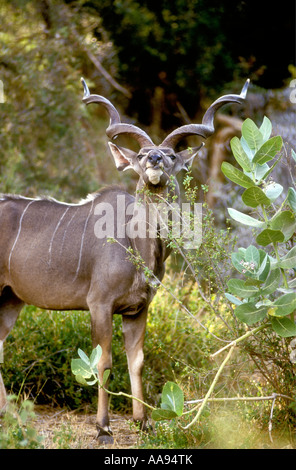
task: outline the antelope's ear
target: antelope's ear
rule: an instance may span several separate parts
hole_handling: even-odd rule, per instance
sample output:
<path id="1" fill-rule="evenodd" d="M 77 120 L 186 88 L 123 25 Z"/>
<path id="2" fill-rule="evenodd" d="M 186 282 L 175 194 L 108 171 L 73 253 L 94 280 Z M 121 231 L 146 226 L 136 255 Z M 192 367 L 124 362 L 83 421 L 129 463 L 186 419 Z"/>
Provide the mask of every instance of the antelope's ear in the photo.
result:
<path id="1" fill-rule="evenodd" d="M 125 148 L 119 147 L 114 144 L 110 142 L 108 142 L 110 150 L 113 156 L 115 163 L 116 166 L 119 171 L 124 171 L 128 169 L 133 168 L 133 162 L 137 154 L 137 153 L 131 150 Z"/>
<path id="2" fill-rule="evenodd" d="M 193 162 L 193 161 L 196 156 L 198 152 L 204 145 L 204 143 L 202 143 L 199 147 L 189 148 L 186 149 L 177 153 L 178 156 L 181 157 L 181 161 L 183 161 L 183 164 L 182 169 L 184 169 L 187 171 L 188 171 Z"/>

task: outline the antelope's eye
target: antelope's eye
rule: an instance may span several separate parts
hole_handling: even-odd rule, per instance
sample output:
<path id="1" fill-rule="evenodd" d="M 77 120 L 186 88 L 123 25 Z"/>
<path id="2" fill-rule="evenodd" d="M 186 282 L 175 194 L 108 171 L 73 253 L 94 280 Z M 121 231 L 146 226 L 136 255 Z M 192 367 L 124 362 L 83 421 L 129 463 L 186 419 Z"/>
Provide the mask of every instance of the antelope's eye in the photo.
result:
<path id="1" fill-rule="evenodd" d="M 138 154 L 140 155 L 137 155 L 138 160 L 140 160 L 145 156 L 142 154 Z"/>
<path id="2" fill-rule="evenodd" d="M 172 159 L 170 160 L 175 160 L 176 158 L 177 157 L 173 154 L 172 154 L 168 156 Z"/>

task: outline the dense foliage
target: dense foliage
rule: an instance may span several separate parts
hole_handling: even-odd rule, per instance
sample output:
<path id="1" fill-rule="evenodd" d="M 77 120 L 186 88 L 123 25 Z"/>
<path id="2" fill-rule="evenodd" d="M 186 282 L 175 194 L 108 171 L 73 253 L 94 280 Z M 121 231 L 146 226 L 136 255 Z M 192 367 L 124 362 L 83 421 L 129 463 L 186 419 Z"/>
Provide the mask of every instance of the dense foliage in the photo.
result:
<path id="1" fill-rule="evenodd" d="M 293 26 L 285 8 L 278 8 L 277 12 L 253 1 L 236 1 L 220 2 L 216 0 L 179 0 L 172 2 L 168 0 L 151 1 L 123 0 L 90 0 L 81 3 L 85 7 L 101 14 L 103 24 L 115 45 L 119 60 L 119 75 L 132 89 L 134 94 L 130 109 L 136 110 L 142 122 L 150 124 L 154 117 L 152 100 L 156 100 L 160 90 L 165 91 L 157 104 L 164 107 L 163 126 L 172 126 L 172 115 L 179 113 L 178 104 L 182 106 L 192 118 L 198 110 L 200 100 L 220 91 L 225 84 L 247 73 L 258 79 L 261 86 L 274 87 L 282 86 L 282 76 L 287 73 L 287 63 L 293 63 Z M 285 47 L 277 29 L 279 24 L 285 25 Z M 268 24 L 269 31 L 268 38 L 260 33 L 264 24 Z M 275 68 L 273 50 L 280 48 L 282 53 L 277 59 Z M 287 47 L 287 43 L 291 43 L 291 48 Z"/>

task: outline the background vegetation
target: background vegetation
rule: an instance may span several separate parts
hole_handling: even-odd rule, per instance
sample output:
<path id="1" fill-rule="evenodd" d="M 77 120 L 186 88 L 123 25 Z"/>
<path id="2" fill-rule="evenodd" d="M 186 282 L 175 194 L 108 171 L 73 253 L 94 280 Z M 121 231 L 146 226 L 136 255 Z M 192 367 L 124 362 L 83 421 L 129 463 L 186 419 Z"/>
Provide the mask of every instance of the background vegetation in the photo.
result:
<path id="1" fill-rule="evenodd" d="M 289 100 L 289 82 L 295 77 L 294 58 L 293 2 L 274 9 L 261 1 L 262 12 L 257 2 L 201 0 L 117 1 L 3 0 L 0 7 L 0 76 L 4 90 L 4 103 L 0 103 L 0 191 L 33 196 L 44 194 L 73 202 L 104 185 L 119 182 L 134 192 L 136 177 L 131 173 L 118 174 L 108 153 L 105 132 L 108 119 L 101 107 L 86 108 L 81 102 L 82 90 L 79 77 L 84 76 L 93 92 L 107 96 L 118 108 L 125 120 L 142 126 L 157 142 L 173 128 L 192 120 L 198 122 L 209 103 L 220 94 L 239 91 L 247 76 L 253 82 L 245 109 L 229 109 L 217 123 L 217 134 L 210 140 L 193 168 L 191 185 L 197 188 L 198 199 L 204 203 L 204 240 L 198 257 L 200 284 L 195 283 L 187 273 L 183 274 L 181 257 L 173 256 L 164 283 L 193 315 L 189 315 L 165 289 L 159 292 L 151 307 L 146 338 L 145 390 L 147 401 L 157 405 L 163 384 L 170 379 L 181 385 L 189 400 L 204 396 L 218 367 L 217 363 L 209 360 L 209 354 L 225 344 L 221 340 L 233 339 L 233 332 L 240 334 L 244 331 L 232 315 L 231 307 L 220 299 L 231 273 L 230 253 L 234 248 L 236 235 L 246 247 L 254 241 L 250 232 L 231 232 L 226 210 L 229 205 L 238 208 L 237 187 L 224 179 L 220 169 L 223 159 L 234 162 L 229 151 L 229 139 L 238 132 L 237 118 L 250 117 L 259 123 L 265 113 L 271 120 L 276 134 L 283 136 L 286 154 L 276 169 L 279 183 L 287 187 L 292 167 L 289 163 L 290 147 L 296 147 L 295 108 Z M 9 391 L 39 403 L 95 410 L 97 390 L 78 386 L 70 371 L 70 362 L 79 348 L 91 353 L 89 316 L 88 312 L 50 312 L 26 306 L 5 345 L 4 379 Z M 295 410 L 282 400 L 273 413 L 273 434 L 278 436 L 277 444 L 272 444 L 267 432 L 271 402 L 231 405 L 211 404 L 211 417 L 206 412 L 200 425 L 185 435 L 172 423 L 158 426 L 155 438 L 147 438 L 146 446 L 173 446 L 244 447 L 292 445 L 294 438 Z M 261 332 L 259 336 L 248 343 L 222 375 L 217 390 L 221 396 L 247 395 L 258 396 L 276 392 L 290 395 L 295 388 L 295 367 L 290 361 L 289 341 L 276 339 L 269 332 Z M 114 370 L 110 389 L 116 391 L 130 389 L 120 327 L 120 317 L 114 319 Z M 130 411 L 130 405 L 126 400 L 112 398 L 111 407 L 119 411 Z M 233 430 L 238 429 L 243 437 L 238 441 Z M 264 439 L 256 443 L 263 429 L 265 433 Z M 223 151 L 218 160 L 218 147 Z"/>

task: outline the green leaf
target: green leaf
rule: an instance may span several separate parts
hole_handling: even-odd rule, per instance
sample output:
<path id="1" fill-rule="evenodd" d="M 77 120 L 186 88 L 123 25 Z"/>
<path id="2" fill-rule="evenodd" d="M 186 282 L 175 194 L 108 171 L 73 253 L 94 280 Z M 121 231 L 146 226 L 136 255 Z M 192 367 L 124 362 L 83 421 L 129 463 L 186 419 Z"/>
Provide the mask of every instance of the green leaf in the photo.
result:
<path id="1" fill-rule="evenodd" d="M 296 192 L 294 188 L 290 187 L 289 187 L 288 191 L 287 198 L 288 203 L 293 211 L 296 213 Z"/>
<path id="2" fill-rule="evenodd" d="M 246 249 L 245 254 L 245 261 L 250 263 L 254 263 L 256 269 L 259 266 L 260 262 L 260 255 L 259 251 L 255 246 L 251 245 Z"/>
<path id="3" fill-rule="evenodd" d="M 264 117 L 264 118 L 259 130 L 263 137 L 263 141 L 266 142 L 270 137 L 272 130 L 272 125 L 270 120 L 265 116 Z"/>
<path id="4" fill-rule="evenodd" d="M 279 287 L 281 278 L 281 273 L 280 269 L 276 268 L 276 269 L 271 271 L 266 281 L 264 286 L 261 288 L 260 293 L 265 296 L 270 294 L 272 293 Z"/>
<path id="5" fill-rule="evenodd" d="M 273 159 L 277 153 L 281 150 L 283 142 L 281 137 L 279 136 L 275 136 L 270 139 L 262 145 L 256 153 L 253 159 L 253 163 L 256 163 L 262 165 L 267 162 Z"/>
<path id="6" fill-rule="evenodd" d="M 288 318 L 284 317 L 280 318 L 275 317 L 271 317 L 271 323 L 272 327 L 276 333 L 282 337 L 289 337 L 296 336 L 296 326 L 295 322 L 294 322 Z"/>
<path id="7" fill-rule="evenodd" d="M 286 269 L 291 269 L 296 268 L 296 246 L 295 246 L 280 260 L 279 264 L 278 262 L 279 267 Z"/>
<path id="8" fill-rule="evenodd" d="M 265 195 L 269 198 L 271 202 L 273 202 L 279 197 L 283 190 L 283 188 L 280 184 L 272 182 L 273 183 L 267 184 L 269 185 L 264 188 Z"/>
<path id="9" fill-rule="evenodd" d="M 71 364 L 71 369 L 73 374 L 77 376 L 80 376 L 86 379 L 91 377 L 93 375 L 89 365 L 88 365 L 81 359 L 72 359 Z"/>
<path id="10" fill-rule="evenodd" d="M 254 297 L 258 294 L 259 290 L 257 287 L 250 285 L 246 285 L 246 284 L 243 280 L 237 279 L 230 279 L 227 283 L 229 289 L 231 293 L 243 298 L 249 298 Z"/>
<path id="11" fill-rule="evenodd" d="M 90 363 L 90 361 L 88 357 L 84 352 L 84 351 L 79 348 L 78 349 L 78 354 L 84 363 L 85 362 L 88 366 Z"/>
<path id="12" fill-rule="evenodd" d="M 82 385 L 87 386 L 88 384 L 84 377 L 78 374 L 79 375 L 75 375 L 75 377 L 76 381 Z"/>
<path id="13" fill-rule="evenodd" d="M 247 286 L 252 286 L 261 287 L 261 286 L 264 281 L 262 281 L 258 279 L 251 278 L 249 277 L 250 278 L 246 279 L 245 284 Z"/>
<path id="14" fill-rule="evenodd" d="M 235 183 L 245 188 L 249 188 L 255 186 L 255 183 L 246 175 L 243 172 L 236 168 L 234 166 L 227 162 L 223 162 L 221 168 L 221 170 L 226 177 Z"/>
<path id="15" fill-rule="evenodd" d="M 271 243 L 282 242 L 284 241 L 284 234 L 279 230 L 265 229 L 257 236 L 256 240 L 259 245 L 266 246 Z"/>
<path id="16" fill-rule="evenodd" d="M 264 179 L 264 175 L 269 171 L 269 167 L 267 163 L 266 163 L 262 165 L 256 164 L 255 165 L 255 179 L 258 181 L 262 181 L 260 180 Z"/>
<path id="17" fill-rule="evenodd" d="M 256 125 L 251 119 L 248 118 L 243 122 L 242 127 L 242 134 L 248 145 L 251 149 L 257 151 L 261 146 L 263 142 L 263 137 L 261 133 Z"/>
<path id="18" fill-rule="evenodd" d="M 174 411 L 170 410 L 162 409 L 155 409 L 157 410 L 153 410 L 151 416 L 154 421 L 156 421 L 169 420 L 174 418 L 178 416 L 177 415 Z"/>
<path id="19" fill-rule="evenodd" d="M 235 137 L 231 139 L 230 144 L 233 154 L 235 158 L 238 163 L 245 171 L 249 172 L 252 170 L 252 166 L 249 158 L 247 154 L 246 154 L 238 137 Z"/>
<path id="20" fill-rule="evenodd" d="M 251 149 L 246 141 L 243 136 L 240 139 L 241 144 L 244 151 L 247 155 L 250 161 L 252 161 L 253 157 L 254 157 L 255 151 Z"/>
<path id="21" fill-rule="evenodd" d="M 103 374 L 103 378 L 102 383 L 103 387 L 105 385 L 110 375 L 111 371 L 110 369 L 106 369 Z"/>
<path id="22" fill-rule="evenodd" d="M 242 195 L 242 199 L 244 203 L 248 206 L 255 208 L 259 205 L 264 204 L 262 205 L 267 205 L 267 206 L 271 204 L 270 200 L 262 190 L 258 187 L 253 187 L 246 189 Z"/>
<path id="23" fill-rule="evenodd" d="M 261 281 L 265 281 L 270 271 L 271 264 L 270 260 L 269 255 L 262 250 L 261 249 L 259 250 L 260 256 L 260 266 L 256 273 L 259 280 Z"/>
<path id="24" fill-rule="evenodd" d="M 233 266 L 241 273 L 242 273 L 245 268 L 243 267 L 242 262 L 246 261 L 245 260 L 245 254 L 240 251 L 236 252 L 234 252 L 231 254 L 231 258 Z"/>
<path id="25" fill-rule="evenodd" d="M 289 289 L 290 288 L 296 288 L 296 278 L 292 279 L 289 281 L 288 282 Z"/>
<path id="26" fill-rule="evenodd" d="M 266 172 L 263 176 L 262 179 L 263 180 L 265 180 L 269 174 L 273 171 L 276 166 L 280 161 L 282 159 L 282 155 L 279 156 L 279 157 L 273 164 Z"/>
<path id="27" fill-rule="evenodd" d="M 231 208 L 228 208 L 228 212 L 231 217 L 238 222 L 242 223 L 242 224 L 258 228 L 262 228 L 266 225 L 264 221 L 260 221 L 252 217 Z"/>
<path id="28" fill-rule="evenodd" d="M 248 303 L 243 303 L 243 304 L 236 307 L 235 312 L 235 313 L 239 320 L 249 325 L 251 325 L 255 323 L 264 319 L 267 313 L 268 309 L 268 307 L 263 305 L 258 308 L 254 305 L 256 304 L 252 302 Z"/>
<path id="29" fill-rule="evenodd" d="M 162 395 L 161 400 L 162 398 L 161 408 L 164 409 L 173 411 L 179 416 L 181 416 L 183 412 L 184 402 L 184 397 L 183 392 L 178 385 L 173 382 L 167 382 L 164 386 L 162 391 Z"/>
<path id="30" fill-rule="evenodd" d="M 273 313 L 274 316 L 279 316 L 279 317 L 288 315 L 292 313 L 296 308 L 296 293 L 288 293 L 280 297 L 274 302 L 273 303 L 273 307 L 277 307 L 276 308 Z"/>
<path id="31" fill-rule="evenodd" d="M 225 297 L 232 303 L 236 305 L 241 305 L 242 303 L 242 301 L 231 294 L 227 293 L 225 293 Z"/>
<path id="32" fill-rule="evenodd" d="M 95 379 L 90 381 L 86 381 L 87 385 L 90 386 L 91 386 L 97 383 L 98 382 L 98 378 L 96 377 Z"/>
<path id="33" fill-rule="evenodd" d="M 284 242 L 288 241 L 292 236 L 294 233 L 296 229 L 296 222 L 294 214 L 292 212 L 287 210 L 280 213 L 272 219 L 270 221 L 270 225 L 273 230 L 280 230 L 284 235 Z"/>
<path id="34" fill-rule="evenodd" d="M 97 366 L 102 354 L 102 349 L 100 345 L 98 344 L 96 348 L 94 348 L 91 354 L 90 359 L 90 364 L 91 368 L 93 368 L 97 367 Z"/>

